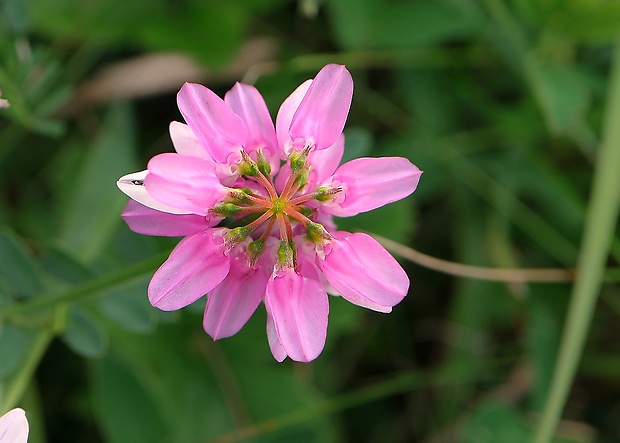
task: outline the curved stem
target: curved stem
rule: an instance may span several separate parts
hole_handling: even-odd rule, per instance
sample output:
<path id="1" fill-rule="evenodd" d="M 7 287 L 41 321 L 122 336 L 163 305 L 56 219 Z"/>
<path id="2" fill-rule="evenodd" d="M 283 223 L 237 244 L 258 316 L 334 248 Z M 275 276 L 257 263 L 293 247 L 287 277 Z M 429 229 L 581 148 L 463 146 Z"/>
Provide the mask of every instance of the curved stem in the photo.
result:
<path id="1" fill-rule="evenodd" d="M 416 250 L 375 234 L 370 234 L 387 249 L 393 253 L 424 267 L 455 276 L 485 280 L 489 281 L 510 282 L 565 282 L 573 280 L 575 271 L 571 269 L 555 268 L 538 268 L 534 269 L 514 268 L 493 268 L 467 265 L 437 258 L 420 252 Z"/>

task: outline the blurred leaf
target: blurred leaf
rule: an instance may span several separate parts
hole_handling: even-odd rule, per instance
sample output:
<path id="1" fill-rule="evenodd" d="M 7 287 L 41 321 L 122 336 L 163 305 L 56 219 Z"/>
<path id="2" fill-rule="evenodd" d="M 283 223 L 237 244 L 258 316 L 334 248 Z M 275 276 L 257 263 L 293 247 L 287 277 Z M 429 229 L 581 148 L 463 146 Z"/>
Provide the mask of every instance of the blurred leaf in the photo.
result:
<path id="1" fill-rule="evenodd" d="M 162 2 L 157 0 L 150 1 L 138 0 L 121 3 L 113 1 L 89 0 L 77 2 L 73 0 L 28 0 L 29 9 L 32 15 L 33 25 L 38 31 L 58 38 L 69 39 L 84 43 L 108 43 L 119 41 L 128 34 L 136 20 L 145 9 L 150 6 L 150 11 L 156 14 L 160 11 Z"/>
<path id="2" fill-rule="evenodd" d="M 43 286 L 40 277 L 40 272 L 37 266 L 31 258 L 16 236 L 10 231 L 4 229 L 0 231 L 0 271 L 21 296 L 33 296 L 41 293 Z"/>
<path id="3" fill-rule="evenodd" d="M 527 421 L 514 406 L 490 400 L 478 406 L 473 412 L 464 425 L 459 441 L 463 443 L 519 443 L 531 441 L 533 435 Z M 588 443 L 593 441 L 588 434 L 579 435 L 576 431 L 572 435 L 552 438 L 551 443 Z"/>
<path id="4" fill-rule="evenodd" d="M 470 34 L 482 23 L 477 9 L 457 6 L 455 2 L 436 0 L 427 0 L 411 2 L 396 2 L 385 0 L 331 0 L 327 3 L 333 15 L 333 29 L 341 45 L 348 49 L 377 49 L 406 48 L 419 45 L 429 45 Z"/>
<path id="5" fill-rule="evenodd" d="M 103 354 L 107 346 L 107 340 L 104 332 L 94 319 L 91 314 L 84 310 L 75 306 L 68 308 L 68 324 L 61 337 L 69 347 L 76 353 L 85 357 L 99 357 Z"/>
<path id="6" fill-rule="evenodd" d="M 110 107 L 103 125 L 83 164 L 73 177 L 69 177 L 73 184 L 68 205 L 64 215 L 60 238 L 80 259 L 87 261 L 95 257 L 107 244 L 121 220 L 120 215 L 127 198 L 116 188 L 116 182 L 119 177 L 134 169 L 134 155 L 133 122 L 127 105 L 118 104 Z"/>
<path id="7" fill-rule="evenodd" d="M 18 326 L 12 325 L 0 325 L 0 379 L 5 378 L 13 373 L 19 366 L 26 352 L 29 341 L 28 331 Z"/>
<path id="8" fill-rule="evenodd" d="M 177 443 L 193 443 L 207 440 L 232 426 L 227 410 L 204 358 L 197 354 L 192 336 L 183 332 L 179 324 L 158 327 L 157 332 L 147 337 L 129 333 L 112 326 L 108 328 L 113 334 L 113 353 L 94 363 L 93 384 L 98 411 L 104 425 L 104 431 L 111 443 L 166 441 Z M 150 412 L 147 416 L 139 415 L 135 421 L 116 416 L 119 411 L 130 411 L 134 408 L 143 409 Z M 149 432 L 143 433 L 143 428 L 153 421 L 157 422 L 158 437 L 153 439 Z M 131 395 L 122 392 L 126 384 L 136 385 L 128 391 Z M 198 322 L 196 333 L 204 334 Z M 105 372 L 114 371 L 115 376 L 106 376 Z M 120 375 L 120 382 L 115 378 Z"/>
<path id="9" fill-rule="evenodd" d="M 44 270 L 62 284 L 75 284 L 84 282 L 93 276 L 93 273 L 83 264 L 74 259 L 70 254 L 59 248 L 51 247 L 46 249 L 41 258 L 41 265 Z"/>
<path id="10" fill-rule="evenodd" d="M 148 420 L 157 420 L 161 435 L 154 441 L 168 441 L 176 443 L 192 443 L 205 441 L 244 425 L 290 412 L 295 409 L 312 405 L 321 398 L 308 384 L 297 378 L 291 370 L 291 364 L 277 364 L 269 351 L 265 334 L 265 314 L 261 311 L 233 338 L 215 342 L 203 332 L 199 316 L 183 313 L 187 322 L 159 326 L 156 332 L 148 336 L 135 335 L 111 326 L 114 353 L 96 362 L 93 380 L 98 411 L 104 424 L 105 433 L 112 443 L 132 442 L 137 443 L 153 441 L 149 434 L 141 437 L 140 432 L 144 425 L 141 414 L 135 422 L 116 416 L 118 409 L 124 411 L 143 407 L 150 412 Z M 277 422 L 263 441 L 277 441 L 278 435 L 285 441 L 314 441 L 333 441 L 322 418 L 280 430 Z M 110 359 L 124 374 L 106 377 L 103 371 L 110 371 Z M 130 395 L 122 394 L 123 383 L 134 383 Z M 132 436 L 132 440 L 122 438 L 123 433 Z"/>
<path id="11" fill-rule="evenodd" d="M 158 408 L 158 404 L 146 391 L 144 387 L 144 379 L 130 367 L 115 359 L 107 357 L 100 360 L 94 365 L 93 380 L 93 386 L 94 402 L 98 419 L 107 442 L 111 443 L 174 442 L 165 426 L 166 417 L 162 416 Z"/>
<path id="12" fill-rule="evenodd" d="M 152 331 L 156 321 L 157 310 L 149 304 L 147 296 L 147 288 L 150 276 L 146 276 L 137 280 L 115 288 L 102 294 L 100 305 L 102 311 L 109 319 L 130 331 L 138 333 L 146 333 Z"/>
<path id="13" fill-rule="evenodd" d="M 0 10 L 2 11 L 2 15 L 4 19 L 9 25 L 13 33 L 18 34 L 22 34 L 28 29 L 29 19 L 27 8 L 27 2 L 22 0 L 3 0 L 0 4 Z"/>
<path id="14" fill-rule="evenodd" d="M 620 22 L 620 3 L 601 0 L 584 1 L 582 0 L 571 0 L 557 3 L 549 17 L 550 25 L 572 37 L 579 39 L 584 39 L 591 42 L 600 43 L 612 40 L 618 36 L 620 32 L 618 25 Z"/>
<path id="15" fill-rule="evenodd" d="M 193 1 L 186 4 L 184 8 L 176 8 L 173 13 L 163 14 L 155 20 L 150 20 L 141 24 L 136 32 L 141 43 L 150 49 L 159 50 L 167 50 L 180 49 L 191 54 L 199 60 L 212 64 L 221 64 L 229 59 L 240 45 L 246 28 L 248 17 L 243 9 L 238 7 L 235 2 L 217 2 Z"/>
<path id="16" fill-rule="evenodd" d="M 540 90 L 537 95 L 544 112 L 550 130 L 555 134 L 563 133 L 582 119 L 584 115 L 590 100 L 590 92 L 589 87 L 582 75 L 572 67 L 549 64 L 543 64 L 539 66 Z"/>
<path id="17" fill-rule="evenodd" d="M 527 441 L 531 438 L 531 434 L 524 424 L 524 421 L 517 411 L 510 406 L 495 402 L 485 402 L 474 411 L 464 427 L 463 431 L 459 440 L 464 443 L 522 443 Z"/>
<path id="18" fill-rule="evenodd" d="M 567 286 L 555 286 L 543 287 L 539 285 L 532 285 L 530 296 L 527 303 L 529 318 L 526 334 L 526 345 L 533 372 L 534 385 L 532 395 L 532 407 L 537 410 L 541 409 L 547 397 L 555 364 L 555 358 L 559 344 L 564 315 L 569 294 Z"/>

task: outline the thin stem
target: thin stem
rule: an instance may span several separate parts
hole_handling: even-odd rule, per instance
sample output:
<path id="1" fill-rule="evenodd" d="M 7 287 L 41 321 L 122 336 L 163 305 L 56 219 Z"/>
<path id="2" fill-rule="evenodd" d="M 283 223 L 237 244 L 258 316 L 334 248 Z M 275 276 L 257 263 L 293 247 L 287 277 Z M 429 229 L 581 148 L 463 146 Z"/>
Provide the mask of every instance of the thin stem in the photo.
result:
<path id="1" fill-rule="evenodd" d="M 602 142 L 598 156 L 580 251 L 578 258 L 577 275 L 571 298 L 565 326 L 548 396 L 533 443 L 547 443 L 551 440 L 569 393 L 584 346 L 603 278 L 606 261 L 608 256 L 620 205 L 620 130 L 620 52 L 620 38 L 616 43 L 608 93 L 608 103 L 604 117 Z"/>
<path id="2" fill-rule="evenodd" d="M 444 273 L 461 277 L 471 278 L 490 281 L 509 282 L 565 282 L 574 280 L 574 270 L 559 268 L 539 268 L 535 269 L 511 268 L 492 268 L 468 265 L 441 259 L 422 253 L 416 250 L 375 234 L 371 235 L 387 249 L 392 252 L 421 266 Z"/>

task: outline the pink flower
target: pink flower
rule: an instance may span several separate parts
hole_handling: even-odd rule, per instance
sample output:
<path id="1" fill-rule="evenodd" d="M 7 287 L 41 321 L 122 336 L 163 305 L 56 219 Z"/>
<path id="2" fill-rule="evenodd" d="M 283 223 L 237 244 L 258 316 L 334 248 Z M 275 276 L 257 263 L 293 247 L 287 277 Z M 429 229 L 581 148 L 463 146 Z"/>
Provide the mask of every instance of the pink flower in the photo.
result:
<path id="1" fill-rule="evenodd" d="M 4 415 L 0 417 L 0 443 L 26 443 L 28 438 L 29 430 L 29 426 L 23 409 L 15 408 Z"/>
<path id="2" fill-rule="evenodd" d="M 254 87 L 237 83 L 222 99 L 204 86 L 186 83 L 177 95 L 179 108 L 188 125 L 173 121 L 169 130 L 176 152 L 157 155 L 148 162 L 147 170 L 123 176 L 117 184 L 131 199 L 122 215 L 131 229 L 141 234 L 185 237 L 153 276 L 147 292 L 152 305 L 164 310 L 177 310 L 208 294 L 203 323 L 205 331 L 215 339 L 235 335 L 263 301 L 267 312 L 267 334 L 271 350 L 276 360 L 312 361 L 322 352 L 326 338 L 329 308 L 328 293 L 338 295 L 355 304 L 380 312 L 388 312 L 406 296 L 410 281 L 396 260 L 369 235 L 336 230 L 332 216 L 346 217 L 365 212 L 406 197 L 416 189 L 422 171 L 404 158 L 359 158 L 339 166 L 344 150 L 344 137 L 342 133 L 352 99 L 353 81 L 345 66 L 326 65 L 313 80 L 306 81 L 285 100 L 278 113 L 275 128 L 262 97 Z"/>

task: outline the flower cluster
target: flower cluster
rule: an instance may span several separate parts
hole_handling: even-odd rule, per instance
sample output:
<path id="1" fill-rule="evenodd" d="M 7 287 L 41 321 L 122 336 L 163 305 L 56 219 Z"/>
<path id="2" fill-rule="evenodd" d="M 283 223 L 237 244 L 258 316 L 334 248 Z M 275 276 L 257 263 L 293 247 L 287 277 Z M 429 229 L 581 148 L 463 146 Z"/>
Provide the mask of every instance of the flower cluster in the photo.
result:
<path id="1" fill-rule="evenodd" d="M 368 234 L 337 231 L 332 218 L 356 215 L 406 197 L 415 190 L 422 172 L 405 158 L 359 158 L 339 166 L 344 150 L 343 130 L 352 99 L 353 83 L 350 73 L 341 65 L 327 65 L 312 79 L 299 86 L 281 105 L 274 126 L 263 98 L 253 86 L 237 83 L 222 99 L 201 84 L 185 84 L 178 94 L 178 106 L 187 124 L 171 122 L 170 133 L 176 152 L 157 155 L 148 162 L 147 170 L 127 175 L 118 180 L 118 187 L 131 198 L 122 215 L 131 229 L 144 235 L 185 236 L 154 275 L 147 290 L 151 304 L 163 310 L 177 310 L 208 294 L 203 324 L 205 331 L 215 339 L 231 336 L 240 330 L 262 301 L 267 311 L 267 336 L 272 353 L 277 360 L 312 361 L 322 352 L 326 338 L 329 306 L 327 293 L 338 295 L 355 304 L 380 312 L 388 312 L 407 295 L 410 280 L 392 256 Z"/>

